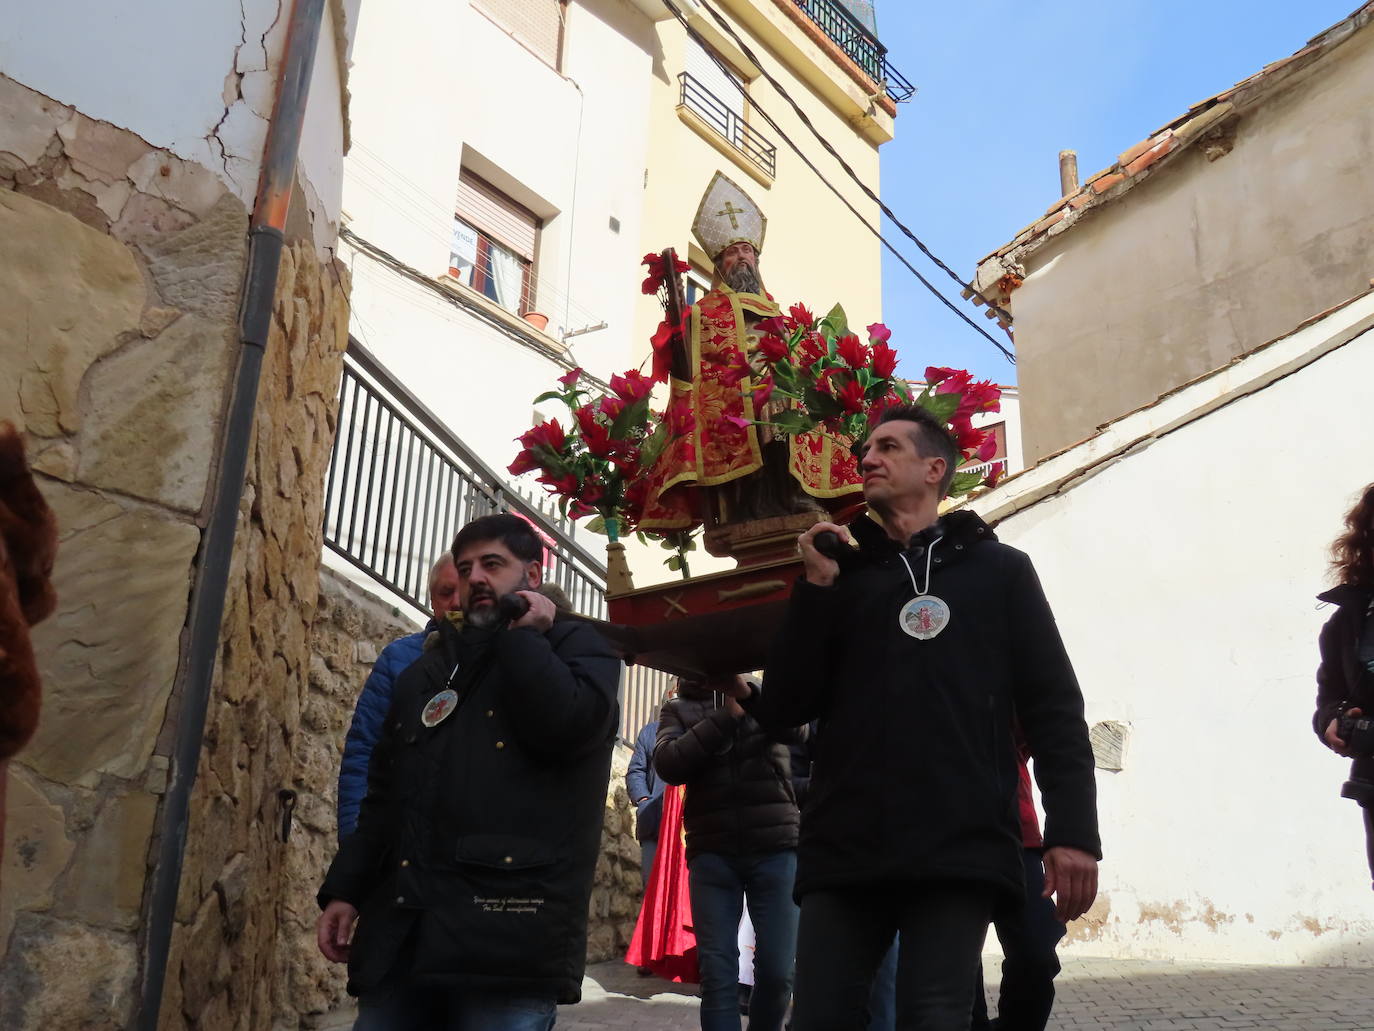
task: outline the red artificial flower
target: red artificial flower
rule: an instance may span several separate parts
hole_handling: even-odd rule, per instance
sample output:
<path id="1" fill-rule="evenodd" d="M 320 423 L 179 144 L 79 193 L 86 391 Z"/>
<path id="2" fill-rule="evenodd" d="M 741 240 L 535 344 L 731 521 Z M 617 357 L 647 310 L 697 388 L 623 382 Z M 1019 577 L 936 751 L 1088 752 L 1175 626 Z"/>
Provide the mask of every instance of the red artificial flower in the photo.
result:
<path id="1" fill-rule="evenodd" d="M 507 468 L 512 475 L 520 475 L 527 472 L 542 468 L 541 464 L 530 449 L 526 448 L 519 453 L 516 458 Z"/>
<path id="2" fill-rule="evenodd" d="M 851 368 L 856 370 L 867 367 L 870 361 L 870 349 L 853 334 L 849 334 L 840 338 L 837 344 L 837 350 L 840 358 L 846 362 Z"/>
<path id="3" fill-rule="evenodd" d="M 626 402 L 618 397 L 607 395 L 602 397 L 598 403 L 597 410 L 613 421 L 621 414 L 626 406 Z"/>
<path id="4" fill-rule="evenodd" d="M 963 370 L 955 370 L 935 387 L 935 393 L 940 394 L 958 393 L 962 395 L 971 384 L 972 380 L 971 374 Z"/>
<path id="5" fill-rule="evenodd" d="M 567 439 L 564 431 L 556 418 L 551 419 L 532 428 L 518 438 L 520 443 L 527 449 L 536 449 L 540 447 L 546 447 L 556 453 L 562 453 Z"/>
<path id="6" fill-rule="evenodd" d="M 766 404 L 773 393 L 775 384 L 771 374 L 756 382 L 752 388 L 752 398 L 756 411 L 761 410 Z"/>
<path id="7" fill-rule="evenodd" d="M 1005 463 L 1000 463 L 995 465 L 985 478 L 985 484 L 990 488 L 995 487 L 1001 479 L 1006 470 Z"/>
<path id="8" fill-rule="evenodd" d="M 897 354 L 886 342 L 880 341 L 873 346 L 871 367 L 874 374 L 881 378 L 891 378 L 895 372 L 897 364 Z"/>
<path id="9" fill-rule="evenodd" d="M 721 415 L 720 421 L 738 429 L 744 429 L 751 425 L 750 421 L 741 417 L 729 415 Z"/>
<path id="10" fill-rule="evenodd" d="M 649 269 L 649 273 L 642 283 L 642 294 L 651 295 L 657 292 L 665 277 L 664 265 L 661 254 L 651 253 L 645 255 L 641 262 Z"/>
<path id="11" fill-rule="evenodd" d="M 551 473 L 537 478 L 537 482 L 545 484 L 548 493 L 572 497 L 578 489 L 578 483 L 576 477 L 571 474 L 566 474 L 561 477 L 555 477 Z"/>
<path id="12" fill-rule="evenodd" d="M 564 375 L 565 376 L 558 377 L 558 381 L 566 387 L 572 387 L 583 373 L 582 369 L 578 366 Z"/>
<path id="13" fill-rule="evenodd" d="M 627 403 L 632 404 L 647 396 L 652 390 L 654 380 L 645 376 L 635 368 L 621 375 L 612 375 L 610 383 L 611 390 L 620 398 Z"/>
<path id="14" fill-rule="evenodd" d="M 890 339 L 891 331 L 883 323 L 876 323 L 868 325 L 867 330 L 870 341 L 877 343 L 885 343 Z"/>
<path id="15" fill-rule="evenodd" d="M 926 369 L 924 375 L 925 382 L 929 385 L 933 386 L 942 382 L 946 379 L 955 374 L 955 370 L 948 367 L 935 367 L 933 366 Z"/>
<path id="16" fill-rule="evenodd" d="M 664 413 L 663 420 L 672 436 L 679 437 L 689 433 L 695 428 L 695 418 L 691 405 L 685 397 L 668 406 Z"/>
<path id="17" fill-rule="evenodd" d="M 840 388 L 836 396 L 841 403 L 846 414 L 857 414 L 864 411 L 864 391 L 857 379 L 851 378 Z"/>
<path id="18" fill-rule="evenodd" d="M 826 356 L 828 352 L 826 344 L 820 336 L 814 333 L 808 333 L 801 342 L 798 353 L 801 360 L 800 364 L 808 366 Z"/>
<path id="19" fill-rule="evenodd" d="M 970 454 L 983 444 L 985 437 L 985 431 L 974 427 L 965 420 L 957 419 L 951 422 L 951 431 L 956 437 L 959 450 L 966 454 Z"/>
<path id="20" fill-rule="evenodd" d="M 815 319 L 814 315 L 802 304 L 796 304 L 789 307 L 789 314 L 794 323 L 799 326 L 809 329 L 814 325 Z"/>
<path id="21" fill-rule="evenodd" d="M 726 352 L 721 363 L 722 367 L 717 377 L 718 382 L 727 387 L 734 388 L 753 372 L 741 353 L 736 350 L 731 352 Z"/>
<path id="22" fill-rule="evenodd" d="M 997 447 L 997 442 L 996 435 L 992 433 L 987 433 L 985 438 L 976 450 L 975 455 L 977 461 L 981 463 L 991 461 L 996 453 Z"/>
<path id="23" fill-rule="evenodd" d="M 781 316 L 777 316 L 762 320 L 755 324 L 756 330 L 761 334 L 771 334 L 779 336 L 787 336 L 792 328 L 787 324 L 787 320 Z"/>
<path id="24" fill-rule="evenodd" d="M 763 336 L 759 339 L 757 351 L 768 363 L 773 364 L 786 359 L 790 352 L 786 340 L 772 333 Z"/>
<path id="25" fill-rule="evenodd" d="M 611 458 L 611 462 L 618 472 L 626 476 L 633 476 L 637 473 L 641 457 L 639 449 L 634 447 L 620 448 Z"/>
<path id="26" fill-rule="evenodd" d="M 617 445 L 610 437 L 609 429 L 597 419 L 595 409 L 589 404 L 578 408 L 575 413 L 584 443 L 590 453 L 600 458 L 608 458 L 615 450 Z"/>

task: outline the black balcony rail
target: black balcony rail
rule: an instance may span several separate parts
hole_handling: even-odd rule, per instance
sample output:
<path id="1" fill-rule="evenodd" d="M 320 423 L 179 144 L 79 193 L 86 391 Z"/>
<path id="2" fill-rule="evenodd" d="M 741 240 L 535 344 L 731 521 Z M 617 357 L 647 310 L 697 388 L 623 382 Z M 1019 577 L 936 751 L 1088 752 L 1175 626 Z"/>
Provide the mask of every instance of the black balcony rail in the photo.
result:
<path id="1" fill-rule="evenodd" d="M 680 86 L 680 105 L 692 110 L 728 142 L 747 157 L 770 177 L 775 176 L 777 148 L 761 134 L 743 120 L 739 113 L 707 89 L 700 80 L 685 71 L 678 75 Z"/>
<path id="2" fill-rule="evenodd" d="M 429 618 L 428 575 L 433 561 L 450 547 L 455 531 L 474 518 L 504 510 L 524 515 L 536 526 L 545 544 L 545 580 L 561 586 L 577 613 L 606 619 L 606 566 L 573 539 L 570 523 L 559 515 L 551 501 L 522 494 L 467 448 L 444 423 L 389 372 L 366 348 L 350 337 L 341 384 L 336 435 L 328 473 L 324 514 L 324 545 L 410 606 L 423 618 Z M 620 738 L 632 743 L 642 724 L 656 717 L 661 697 L 672 678 L 658 671 L 628 666 L 621 684 Z"/>
<path id="3" fill-rule="evenodd" d="M 327 480 L 324 520 L 325 546 L 422 612 L 428 615 L 428 574 L 433 561 L 449 547 L 457 530 L 473 519 L 496 512 L 511 511 L 527 517 L 539 530 L 546 546 L 545 578 L 563 588 L 578 613 L 605 618 L 605 565 L 574 540 L 566 523 L 515 491 L 464 444 L 357 341 L 350 339 L 345 358 L 335 442 Z"/>
<path id="4" fill-rule="evenodd" d="M 915 86 L 895 69 L 887 59 L 887 50 L 864 24 L 858 21 L 850 11 L 834 0 L 795 0 L 796 5 L 814 23 L 877 84 L 882 86 L 891 100 L 896 103 L 907 102 L 916 92 Z"/>

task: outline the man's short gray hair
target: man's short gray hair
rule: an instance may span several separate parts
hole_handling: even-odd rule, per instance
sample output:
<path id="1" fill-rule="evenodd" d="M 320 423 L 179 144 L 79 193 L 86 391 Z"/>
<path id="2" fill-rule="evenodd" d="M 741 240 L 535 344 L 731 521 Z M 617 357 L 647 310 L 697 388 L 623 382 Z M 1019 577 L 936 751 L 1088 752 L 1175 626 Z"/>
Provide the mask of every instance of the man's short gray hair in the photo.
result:
<path id="1" fill-rule="evenodd" d="M 427 592 L 432 594 L 436 580 L 441 570 L 447 565 L 454 565 L 453 555 L 449 552 L 444 552 L 433 564 L 429 573 L 427 585 Z"/>

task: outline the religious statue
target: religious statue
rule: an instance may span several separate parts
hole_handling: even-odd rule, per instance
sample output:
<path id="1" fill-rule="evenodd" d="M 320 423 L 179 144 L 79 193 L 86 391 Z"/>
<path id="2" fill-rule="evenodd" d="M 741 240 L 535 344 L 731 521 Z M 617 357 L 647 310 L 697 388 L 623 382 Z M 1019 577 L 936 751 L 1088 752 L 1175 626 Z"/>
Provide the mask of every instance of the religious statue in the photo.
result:
<path id="1" fill-rule="evenodd" d="M 755 388 L 762 364 L 758 354 L 759 341 L 782 310 L 764 288 L 759 266 L 768 221 L 757 205 L 736 183 L 718 171 L 701 199 L 692 227 L 693 235 L 714 263 L 712 288 L 692 307 L 683 337 L 685 361 L 674 363 L 691 378 L 670 377 L 669 413 L 682 412 L 675 445 L 665 450 L 649 474 L 649 498 L 640 528 L 665 531 L 689 527 L 704 519 L 708 527 L 789 517 L 817 519 L 825 513 L 823 502 L 861 494 L 854 458 L 845 443 L 821 433 L 780 436 L 760 423 L 788 402 L 763 398 Z"/>

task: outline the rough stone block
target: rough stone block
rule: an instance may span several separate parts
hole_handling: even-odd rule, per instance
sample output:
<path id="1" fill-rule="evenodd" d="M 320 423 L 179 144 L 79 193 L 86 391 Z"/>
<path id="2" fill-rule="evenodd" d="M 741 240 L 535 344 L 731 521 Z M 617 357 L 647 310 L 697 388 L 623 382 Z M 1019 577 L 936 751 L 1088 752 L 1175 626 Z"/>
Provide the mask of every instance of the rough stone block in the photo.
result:
<path id="1" fill-rule="evenodd" d="M 6 965 L 5 977 L 0 978 L 0 1009 L 6 1029 L 52 1029 L 79 1028 L 83 1031 L 122 1031 L 129 1026 L 136 997 L 137 952 L 133 935 L 93 930 L 83 926 L 26 914 L 19 918 Z"/>
<path id="2" fill-rule="evenodd" d="M 0 417 L 41 436 L 56 437 L 80 427 L 79 393 L 82 379 L 93 363 L 116 348 L 120 334 L 137 329 L 147 295 L 141 273 L 131 252 L 122 244 L 37 199 L 0 190 L 0 268 L 6 269 L 6 303 L 0 306 L 0 340 L 9 344 L 0 347 Z"/>
<path id="3" fill-rule="evenodd" d="M 66 817 L 61 807 L 47 799 L 31 776 L 19 763 L 12 763 L 8 775 L 6 841 L 0 875 L 0 965 L 4 962 L 6 948 L 18 911 L 44 911 L 53 905 L 55 884 L 67 866 L 75 847 L 66 830 Z"/>
<path id="4" fill-rule="evenodd" d="M 94 486 L 112 489 L 188 513 L 198 513 L 204 503 L 213 452 L 217 444 L 227 387 L 237 350 L 233 328 L 184 315 L 154 340 L 139 340 L 94 367 L 87 377 L 89 403 L 84 420 L 78 478 Z"/>
<path id="5" fill-rule="evenodd" d="M 155 796 L 136 789 L 113 797 L 104 805 L 90 830 L 81 836 L 80 852 L 64 883 L 59 914 L 91 924 L 126 930 L 137 930 L 151 838 L 158 800 Z"/>
<path id="6" fill-rule="evenodd" d="M 202 220 L 177 233 L 147 238 L 141 247 L 149 256 L 149 271 L 164 302 L 181 310 L 201 314 L 211 321 L 232 326 L 236 318 L 246 253 L 247 212 L 237 198 L 224 194 Z"/>
<path id="7" fill-rule="evenodd" d="M 34 629 L 34 644 L 45 686 L 44 712 L 36 735 L 24 758 L 42 776 L 67 784 L 96 770 L 131 779 L 142 774 L 149 759 L 177 667 L 179 640 L 186 613 L 191 563 L 200 539 L 197 527 L 62 485 L 46 485 L 44 492 L 57 517 L 61 537 L 54 579 L 59 601 L 54 615 Z"/>

